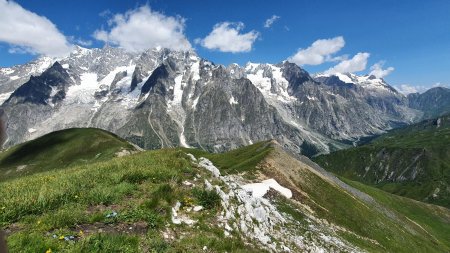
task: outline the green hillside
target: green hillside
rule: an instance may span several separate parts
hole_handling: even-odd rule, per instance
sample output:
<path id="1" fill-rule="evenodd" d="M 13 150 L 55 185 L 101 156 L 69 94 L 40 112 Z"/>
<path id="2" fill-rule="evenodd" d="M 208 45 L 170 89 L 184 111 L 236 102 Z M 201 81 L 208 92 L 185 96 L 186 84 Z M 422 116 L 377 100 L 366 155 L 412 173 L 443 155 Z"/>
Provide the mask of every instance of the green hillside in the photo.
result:
<path id="1" fill-rule="evenodd" d="M 104 161 L 117 156 L 119 152 L 126 153 L 136 151 L 136 148 L 124 140 L 113 134 L 103 130 L 91 128 L 75 128 L 54 132 L 33 140 L 10 148 L 0 153 L 0 181 L 21 176 L 54 169 L 58 169 L 76 165 L 91 163 L 95 161 Z"/>
<path id="2" fill-rule="evenodd" d="M 340 176 L 365 183 L 395 194 L 434 204 L 450 207 L 450 114 L 439 118 L 422 122 L 405 128 L 394 130 L 373 140 L 369 143 L 358 147 L 347 149 L 316 157 L 315 161 L 328 170 Z"/>
<path id="3" fill-rule="evenodd" d="M 197 158 L 208 157 L 226 175 L 230 175 L 238 181 L 256 182 L 265 178 L 274 178 L 282 185 L 292 190 L 293 196 L 290 200 L 272 192 L 267 197 L 287 219 L 283 226 L 274 226 L 272 241 L 278 242 L 275 236 L 280 230 L 286 238 L 292 235 L 302 238 L 304 245 L 317 243 L 325 235 L 338 240 L 357 249 L 373 252 L 446 252 L 450 250 L 450 210 L 400 197 L 351 181 L 346 182 L 358 189 L 344 188 L 339 180 L 329 175 L 321 174 L 307 158 L 295 159 L 272 142 L 262 142 L 223 154 L 211 154 L 191 149 L 167 149 L 148 151 L 95 163 L 76 166 L 62 170 L 53 170 L 31 175 L 25 175 L 0 183 L 0 225 L 8 233 L 8 243 L 11 252 L 45 252 L 50 249 L 54 252 L 259 252 L 265 252 L 265 247 L 247 238 L 254 233 L 244 233 L 236 228 L 226 236 L 218 218 L 224 210 L 220 197 L 215 191 L 207 189 L 206 180 L 226 192 L 230 191 L 227 185 L 190 159 L 189 152 Z M 172 209 L 179 200 L 181 207 L 180 212 L 196 221 L 195 225 L 173 224 Z M 186 211 L 197 205 L 202 205 L 205 209 L 198 212 Z M 327 251 L 340 251 L 334 246 L 320 245 Z M 294 253 L 300 251 L 295 244 L 288 244 Z M 241 224 L 239 215 L 229 221 Z M 255 227 L 259 225 L 258 221 L 253 221 Z"/>

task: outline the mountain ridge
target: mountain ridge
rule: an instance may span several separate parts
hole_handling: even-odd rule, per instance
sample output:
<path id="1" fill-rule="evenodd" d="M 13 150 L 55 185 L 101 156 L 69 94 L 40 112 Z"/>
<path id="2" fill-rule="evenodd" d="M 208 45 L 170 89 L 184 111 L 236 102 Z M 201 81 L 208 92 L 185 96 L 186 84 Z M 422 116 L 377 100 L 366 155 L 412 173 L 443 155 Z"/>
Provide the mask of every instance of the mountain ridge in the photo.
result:
<path id="1" fill-rule="evenodd" d="M 278 64 L 256 64 L 250 63 L 243 67 L 233 64 L 227 67 L 202 59 L 193 51 L 172 51 L 160 48 L 150 49 L 140 54 L 130 54 L 119 48 L 85 49 L 80 47 L 67 58 L 59 59 L 60 73 L 55 76 L 69 74 L 62 86 L 38 78 L 47 92 L 38 106 L 31 101 L 13 102 L 17 94 L 12 94 L 1 107 L 6 117 L 8 138 L 5 145 L 10 146 L 55 130 L 71 127 L 96 127 L 111 131 L 145 148 L 155 148 L 177 146 L 193 146 L 218 152 L 253 143 L 260 140 L 275 139 L 295 153 L 303 153 L 311 156 L 343 148 L 364 137 L 379 134 L 389 129 L 414 122 L 421 117 L 422 111 L 409 108 L 407 98 L 398 92 L 386 92 L 349 84 L 344 85 L 329 80 L 324 83 L 317 81 L 304 70 L 296 65 L 285 61 Z"/>
<path id="2" fill-rule="evenodd" d="M 406 127 L 393 130 L 372 140 L 368 143 L 358 147 L 334 152 L 313 158 L 315 161 L 328 170 L 341 176 L 377 187 L 389 192 L 434 204 L 450 207 L 450 198 L 448 173 L 450 169 L 450 162 L 448 158 L 450 153 L 448 142 L 450 137 L 450 113 L 437 118 L 426 120 Z"/>

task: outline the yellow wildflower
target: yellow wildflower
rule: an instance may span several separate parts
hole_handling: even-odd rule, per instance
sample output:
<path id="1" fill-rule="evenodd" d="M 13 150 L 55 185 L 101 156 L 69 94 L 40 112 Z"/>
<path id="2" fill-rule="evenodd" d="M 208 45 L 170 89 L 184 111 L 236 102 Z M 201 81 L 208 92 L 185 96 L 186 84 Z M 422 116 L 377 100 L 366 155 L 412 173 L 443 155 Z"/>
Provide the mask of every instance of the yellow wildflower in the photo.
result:
<path id="1" fill-rule="evenodd" d="M 38 220 L 37 223 L 38 225 L 42 223 L 41 220 Z"/>
<path id="2" fill-rule="evenodd" d="M 64 238 L 64 235 L 61 235 L 59 238 L 59 240 L 64 240 L 65 236 Z"/>
<path id="3" fill-rule="evenodd" d="M 83 231 L 81 229 L 78 234 L 80 237 L 84 235 Z"/>
<path id="4" fill-rule="evenodd" d="M 46 252 L 47 253 L 52 253 L 52 251 L 50 247 Z"/>

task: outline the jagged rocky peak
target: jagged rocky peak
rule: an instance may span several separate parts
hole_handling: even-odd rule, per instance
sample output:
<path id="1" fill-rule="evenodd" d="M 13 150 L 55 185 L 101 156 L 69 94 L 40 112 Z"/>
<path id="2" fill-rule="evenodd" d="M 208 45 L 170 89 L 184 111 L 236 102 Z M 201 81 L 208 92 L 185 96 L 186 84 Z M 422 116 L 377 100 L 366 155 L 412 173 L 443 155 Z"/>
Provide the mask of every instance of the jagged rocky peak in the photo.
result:
<path id="1" fill-rule="evenodd" d="M 407 106 L 392 98 L 394 93 L 366 92 L 362 87 L 363 82 L 385 82 L 381 79 L 369 77 L 346 76 L 354 83 L 340 87 L 331 83 L 323 85 L 319 77 L 311 77 L 308 72 L 295 64 L 286 61 L 276 64 L 247 63 L 244 67 L 234 63 L 226 67 L 201 58 L 193 51 L 177 51 L 161 48 L 153 48 L 136 54 L 119 48 L 107 47 L 99 49 L 76 48 L 67 58 L 59 59 L 51 71 L 65 73 L 61 87 L 56 89 L 45 80 L 47 74 L 38 74 L 33 79 L 34 87 L 41 87 L 45 94 L 38 99 L 44 108 L 22 101 L 15 104 L 7 103 L 2 106 L 8 117 L 8 139 L 7 146 L 37 137 L 49 132 L 70 127 L 96 127 L 111 131 L 145 148 L 155 148 L 173 146 L 193 146 L 210 150 L 221 151 L 262 140 L 273 138 L 294 152 L 300 152 L 312 155 L 342 147 L 345 142 L 353 141 L 363 136 L 380 133 L 393 127 L 395 123 L 409 122 L 415 115 Z M 12 90 L 31 90 L 30 84 L 25 81 Z M 37 96 L 29 91 L 26 96 L 29 103 Z M 335 78 L 344 85 L 339 76 L 330 76 L 327 80 Z M 36 116 L 30 119 L 26 116 L 31 114 Z"/>
<path id="2" fill-rule="evenodd" d="M 237 79 L 244 78 L 246 74 L 245 73 L 245 69 L 241 67 L 241 66 L 236 63 L 232 63 L 227 67 L 227 71 L 229 72 L 232 77 L 233 78 Z"/>
<path id="3" fill-rule="evenodd" d="M 283 75 L 288 81 L 294 85 L 299 85 L 305 82 L 314 82 L 313 78 L 310 75 L 307 71 L 295 64 L 288 61 L 283 61 L 282 63 L 278 64 L 282 69 L 283 73 Z"/>
<path id="4" fill-rule="evenodd" d="M 31 75 L 39 75 L 51 66 L 55 62 L 54 58 L 44 56 L 25 64 L 4 68 L 0 68 L 0 104 L 7 99 L 12 92 L 16 89 L 22 84 L 28 81 Z"/>
<path id="5" fill-rule="evenodd" d="M 65 98 L 65 90 L 67 89 L 67 85 L 73 84 L 68 73 L 57 60 L 51 67 L 38 76 L 31 76 L 28 82 L 27 82 L 14 91 L 9 99 L 5 103 L 17 104 L 20 103 L 53 104 Z"/>

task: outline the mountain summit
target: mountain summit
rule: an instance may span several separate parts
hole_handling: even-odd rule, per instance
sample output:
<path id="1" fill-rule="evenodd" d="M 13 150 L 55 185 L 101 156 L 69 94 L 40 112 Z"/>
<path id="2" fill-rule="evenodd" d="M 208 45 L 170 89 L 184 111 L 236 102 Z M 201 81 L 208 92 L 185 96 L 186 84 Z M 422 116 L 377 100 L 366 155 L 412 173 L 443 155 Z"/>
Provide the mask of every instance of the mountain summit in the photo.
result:
<path id="1" fill-rule="evenodd" d="M 43 58 L 28 64 L 0 70 L 3 103 L 1 108 L 6 116 L 7 136 L 6 147 L 32 139 L 53 131 L 73 127 L 96 127 L 110 131 L 147 149 L 177 146 L 196 147 L 211 151 L 222 151 L 263 140 L 274 139 L 294 153 L 302 153 L 311 156 L 320 153 L 326 153 L 349 145 L 362 138 L 382 133 L 388 129 L 418 121 L 423 115 L 422 110 L 411 108 L 407 98 L 382 80 L 371 76 L 358 76 L 351 74 L 339 74 L 331 76 L 313 76 L 295 64 L 286 61 L 276 64 L 249 63 L 242 67 L 236 64 L 225 67 L 201 58 L 193 51 L 174 51 L 162 48 L 150 49 L 142 53 L 130 53 L 118 48 L 89 49 L 78 47 L 68 56 L 49 64 L 49 59 Z"/>

